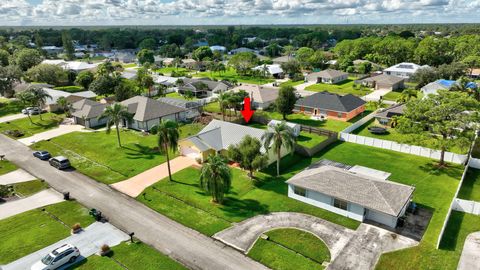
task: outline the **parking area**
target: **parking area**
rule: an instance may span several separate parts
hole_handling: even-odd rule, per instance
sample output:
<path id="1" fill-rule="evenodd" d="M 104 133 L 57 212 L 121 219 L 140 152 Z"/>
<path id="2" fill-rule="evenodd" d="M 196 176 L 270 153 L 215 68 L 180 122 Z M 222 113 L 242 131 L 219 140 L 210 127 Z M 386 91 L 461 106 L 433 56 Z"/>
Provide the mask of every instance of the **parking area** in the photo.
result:
<path id="1" fill-rule="evenodd" d="M 44 248 L 24 257 L 4 266 L 0 267 L 3 270 L 22 270 L 29 269 L 31 265 L 32 265 L 53 250 L 67 243 L 76 246 L 80 251 L 81 256 L 80 256 L 75 263 L 100 251 L 100 248 L 104 243 L 112 247 L 117 245 L 124 241 L 128 240 L 129 236 L 109 223 L 105 223 L 95 222 L 79 233 L 66 238 L 56 243 Z M 57 269 L 66 269 L 69 265 L 65 265 Z"/>

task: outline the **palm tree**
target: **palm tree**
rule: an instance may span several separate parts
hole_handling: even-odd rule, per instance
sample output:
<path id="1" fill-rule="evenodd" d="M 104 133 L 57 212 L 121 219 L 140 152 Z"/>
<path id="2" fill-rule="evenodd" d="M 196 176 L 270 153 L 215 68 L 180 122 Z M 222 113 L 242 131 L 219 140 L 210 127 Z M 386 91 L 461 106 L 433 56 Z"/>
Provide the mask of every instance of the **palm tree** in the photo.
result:
<path id="1" fill-rule="evenodd" d="M 402 103 L 408 102 L 409 101 L 413 98 L 417 98 L 417 90 L 413 89 L 404 89 L 401 94 L 397 100 L 397 102 Z"/>
<path id="2" fill-rule="evenodd" d="M 295 137 L 292 129 L 283 120 L 282 122 L 269 128 L 262 136 L 262 140 L 264 141 L 264 148 L 267 150 L 273 148 L 274 152 L 277 156 L 277 178 L 280 174 L 280 167 L 281 151 L 283 146 L 290 152 L 294 150 L 295 142 L 296 138 Z"/>
<path id="3" fill-rule="evenodd" d="M 172 179 L 171 174 L 169 154 L 169 150 L 175 152 L 177 149 L 179 137 L 179 132 L 178 125 L 176 122 L 166 119 L 168 120 L 162 120 L 156 128 L 158 135 L 158 145 L 161 152 L 166 155 L 167 160 L 167 164 L 170 182 Z"/>
<path id="4" fill-rule="evenodd" d="M 111 125 L 115 125 L 117 135 L 118 145 L 120 147 L 122 147 L 120 137 L 119 125 L 122 120 L 125 120 L 129 122 L 132 120 L 133 116 L 132 114 L 128 112 L 128 108 L 120 103 L 116 103 L 106 108 L 102 114 L 98 117 L 98 121 L 99 120 L 107 118 L 108 119 L 107 124 L 107 130 L 106 128 L 107 135 L 111 130 Z"/>
<path id="5" fill-rule="evenodd" d="M 223 92 L 219 94 L 218 99 L 219 106 L 223 121 L 225 121 L 225 111 L 228 106 L 228 100 L 230 97 L 229 93 Z"/>
<path id="6" fill-rule="evenodd" d="M 25 108 L 29 107 L 33 105 L 33 98 L 31 92 L 27 91 L 25 91 L 23 92 L 17 93 L 15 97 L 16 97 L 23 106 Z M 31 123 L 32 125 L 33 123 L 33 121 L 30 115 L 30 113 L 31 112 L 27 111 L 27 115 Z"/>
<path id="7" fill-rule="evenodd" d="M 72 105 L 71 104 L 65 97 L 62 96 L 57 99 L 57 105 L 61 107 L 63 111 L 67 116 L 68 118 L 70 115 L 70 110 Z"/>
<path id="8" fill-rule="evenodd" d="M 45 105 L 47 101 L 48 97 L 50 99 L 52 99 L 51 95 L 48 94 L 43 88 L 34 86 L 26 90 L 29 91 L 31 94 L 33 99 L 33 103 L 39 108 L 42 109 Z M 44 120 L 42 119 L 42 115 L 41 113 L 39 114 L 40 120 Z"/>
<path id="9" fill-rule="evenodd" d="M 231 186 L 232 175 L 230 169 L 227 164 L 226 160 L 220 155 L 211 155 L 207 157 L 205 164 L 203 164 L 200 177 L 200 184 L 203 188 L 205 190 L 211 194 L 213 202 L 222 204 L 224 196 L 229 190 Z"/>

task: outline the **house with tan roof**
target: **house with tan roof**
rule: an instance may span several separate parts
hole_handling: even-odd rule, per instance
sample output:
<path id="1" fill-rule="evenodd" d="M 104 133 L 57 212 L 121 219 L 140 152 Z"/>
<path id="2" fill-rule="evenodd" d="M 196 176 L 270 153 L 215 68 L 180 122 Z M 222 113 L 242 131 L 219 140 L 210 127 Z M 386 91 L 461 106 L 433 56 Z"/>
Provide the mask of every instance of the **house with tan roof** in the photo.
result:
<path id="1" fill-rule="evenodd" d="M 339 83 L 344 81 L 348 79 L 348 73 L 342 71 L 331 69 L 328 69 L 318 72 L 311 73 L 306 76 L 306 80 L 310 82 L 320 83 L 333 84 Z"/>
<path id="2" fill-rule="evenodd" d="M 405 87 L 404 82 L 405 84 L 405 78 L 394 76 L 393 75 L 381 74 L 382 75 L 372 76 L 359 81 L 361 82 L 360 83 L 368 87 L 374 88 L 376 90 L 395 90 L 404 89 Z"/>
<path id="3" fill-rule="evenodd" d="M 233 92 L 239 92 L 243 90 L 249 94 L 251 99 L 252 107 L 255 109 L 265 109 L 272 104 L 273 104 L 278 97 L 279 93 L 279 88 L 258 85 L 250 84 L 243 84 L 232 89 Z"/>

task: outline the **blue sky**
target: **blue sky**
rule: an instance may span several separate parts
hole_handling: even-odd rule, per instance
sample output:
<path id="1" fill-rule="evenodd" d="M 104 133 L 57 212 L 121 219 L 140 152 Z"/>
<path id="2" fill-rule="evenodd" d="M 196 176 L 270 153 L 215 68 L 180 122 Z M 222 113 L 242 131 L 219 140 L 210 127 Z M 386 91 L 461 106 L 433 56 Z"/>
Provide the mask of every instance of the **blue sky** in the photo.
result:
<path id="1" fill-rule="evenodd" d="M 140 25 L 144 24 L 149 25 L 234 24 L 326 24 L 349 23 L 465 23 L 480 22 L 480 16 L 471 16 L 480 10 L 480 0 L 2 0 L 0 4 L 0 25 L 124 25 L 129 24 Z"/>

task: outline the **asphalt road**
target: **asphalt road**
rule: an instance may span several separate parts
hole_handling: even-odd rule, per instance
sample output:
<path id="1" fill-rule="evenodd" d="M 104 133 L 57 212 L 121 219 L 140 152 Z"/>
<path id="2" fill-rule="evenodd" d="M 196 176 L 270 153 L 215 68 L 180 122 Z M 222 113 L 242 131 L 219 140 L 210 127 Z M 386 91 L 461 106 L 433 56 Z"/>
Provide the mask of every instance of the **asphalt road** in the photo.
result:
<path id="1" fill-rule="evenodd" d="M 222 243 L 186 227 L 148 208 L 134 199 L 112 189 L 106 185 L 99 183 L 80 173 L 73 171 L 59 171 L 50 166 L 47 162 L 38 160 L 32 156 L 32 151 L 26 146 L 19 142 L 0 134 L 0 154 L 5 154 L 6 158 L 38 178 L 46 180 L 53 188 L 61 192 L 67 191 L 79 202 L 89 208 L 96 208 L 103 212 L 110 222 L 117 227 L 127 232 L 135 232 L 135 236 L 142 241 L 154 247 L 163 253 L 180 262 L 191 269 L 207 269 L 211 270 L 244 269 L 252 270 L 259 269 L 269 269 L 264 266 L 252 260 L 241 253 Z"/>

